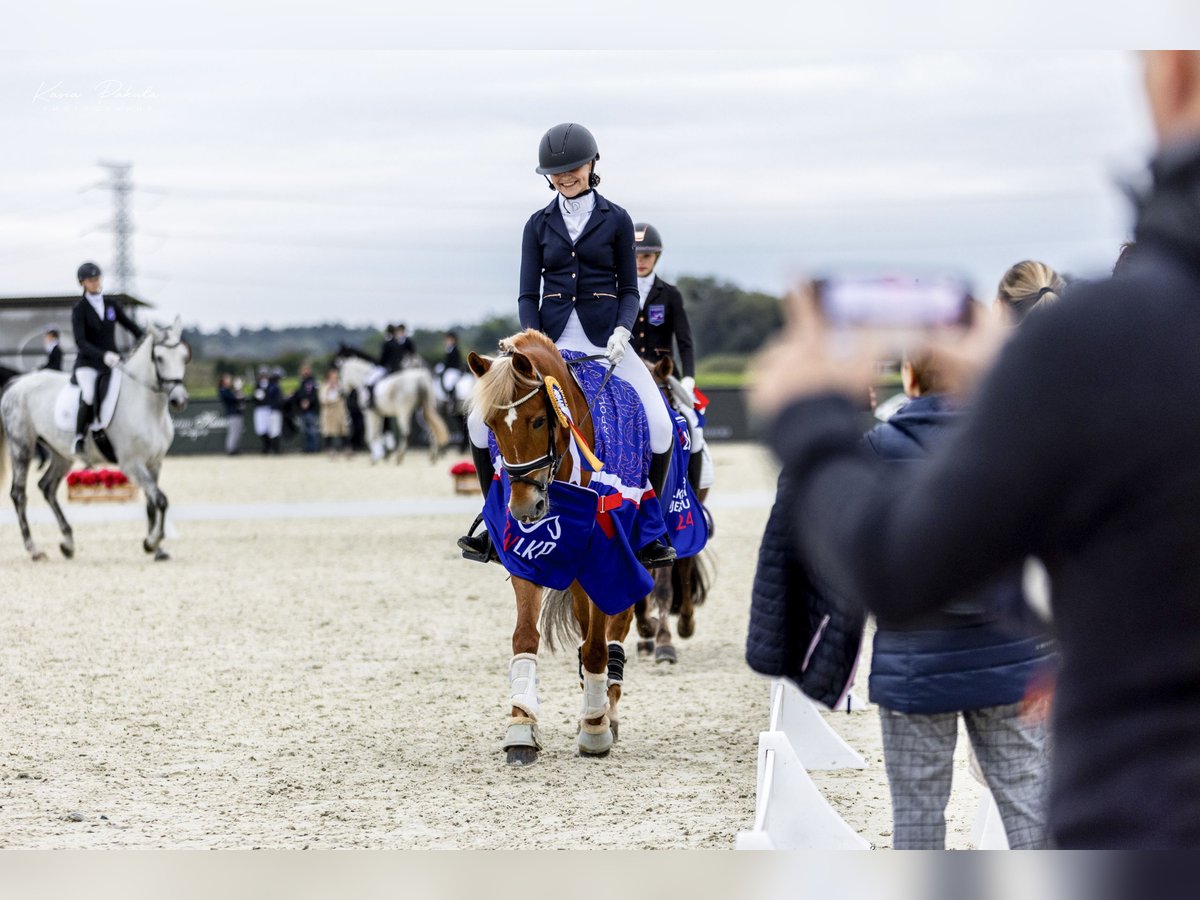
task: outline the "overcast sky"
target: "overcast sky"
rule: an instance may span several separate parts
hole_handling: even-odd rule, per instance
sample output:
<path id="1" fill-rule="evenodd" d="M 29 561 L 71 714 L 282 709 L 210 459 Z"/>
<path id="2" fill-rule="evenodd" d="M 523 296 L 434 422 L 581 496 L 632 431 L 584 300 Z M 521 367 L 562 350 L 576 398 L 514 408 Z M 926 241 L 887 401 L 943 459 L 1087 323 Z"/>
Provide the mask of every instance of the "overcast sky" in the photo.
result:
<path id="1" fill-rule="evenodd" d="M 0 62 L 0 117 L 8 132 L 0 156 L 0 295 L 73 293 L 75 269 L 85 258 L 112 265 L 111 201 L 98 160 L 133 162 L 135 295 L 202 327 L 338 322 L 442 326 L 514 311 L 522 225 L 551 195 L 534 169 L 538 139 L 548 126 L 567 119 L 585 123 L 600 141 L 602 193 L 661 230 L 666 248 L 659 271 L 667 277 L 708 275 L 779 293 L 799 271 L 879 264 L 964 270 L 987 298 L 1007 265 L 1031 256 L 1075 275 L 1104 271 L 1129 233 L 1129 210 L 1114 181 L 1138 173 L 1151 141 L 1135 54 L 1113 51 L 868 54 L 704 52 L 301 52 L 4 54 Z"/>

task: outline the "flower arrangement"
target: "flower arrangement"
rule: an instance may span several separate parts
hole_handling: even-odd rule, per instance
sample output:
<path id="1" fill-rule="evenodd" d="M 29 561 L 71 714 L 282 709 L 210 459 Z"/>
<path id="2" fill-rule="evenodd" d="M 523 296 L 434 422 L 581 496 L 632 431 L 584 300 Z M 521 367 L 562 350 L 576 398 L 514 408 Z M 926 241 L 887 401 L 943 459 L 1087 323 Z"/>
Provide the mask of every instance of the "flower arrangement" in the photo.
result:
<path id="1" fill-rule="evenodd" d="M 84 502 L 124 501 L 133 499 L 137 490 L 122 471 L 113 469 L 83 469 L 70 472 L 66 477 L 68 500 Z"/>
<path id="2" fill-rule="evenodd" d="M 477 479 L 477 470 L 473 463 L 466 461 L 462 461 L 451 467 L 450 473 L 454 481 L 455 492 L 461 494 L 479 494 L 479 487 Z"/>
<path id="3" fill-rule="evenodd" d="M 66 479 L 68 486 L 83 485 L 112 487 L 129 483 L 126 475 L 119 470 L 105 469 L 85 469 L 70 472 Z"/>

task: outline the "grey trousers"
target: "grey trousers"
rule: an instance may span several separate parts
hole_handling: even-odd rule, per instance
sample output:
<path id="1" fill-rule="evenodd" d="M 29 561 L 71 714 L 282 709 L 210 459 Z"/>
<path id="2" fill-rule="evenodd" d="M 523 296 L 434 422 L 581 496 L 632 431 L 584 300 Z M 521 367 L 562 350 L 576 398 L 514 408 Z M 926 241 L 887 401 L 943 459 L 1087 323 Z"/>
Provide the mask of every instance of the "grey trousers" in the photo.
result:
<path id="1" fill-rule="evenodd" d="M 239 448 L 242 435 L 244 422 L 241 414 L 234 414 L 226 417 L 226 424 L 227 430 L 225 448 L 227 454 L 235 453 Z"/>
<path id="2" fill-rule="evenodd" d="M 880 707 L 884 757 L 892 799 L 894 824 L 893 843 L 894 849 L 945 849 L 945 808 L 950 797 L 959 714 L 963 716 L 971 744 L 999 810 L 1011 849 L 1046 849 L 1045 802 L 1049 763 L 1045 724 L 1027 722 L 1020 717 L 1018 703 L 974 710 L 927 715 L 901 713 Z"/>

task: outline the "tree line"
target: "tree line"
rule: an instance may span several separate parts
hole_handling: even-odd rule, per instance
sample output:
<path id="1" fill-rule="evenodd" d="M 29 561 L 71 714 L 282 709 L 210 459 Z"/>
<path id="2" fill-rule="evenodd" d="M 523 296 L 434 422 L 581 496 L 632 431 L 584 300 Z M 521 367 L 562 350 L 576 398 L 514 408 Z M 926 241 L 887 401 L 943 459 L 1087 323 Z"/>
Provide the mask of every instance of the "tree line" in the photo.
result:
<path id="1" fill-rule="evenodd" d="M 688 277 L 678 279 L 694 336 L 699 372 L 740 372 L 748 359 L 781 324 L 781 299 L 765 293 L 746 291 L 731 283 L 709 277 Z M 359 348 L 368 353 L 377 354 L 384 338 L 382 328 L 352 327 L 337 322 L 314 325 L 241 329 L 235 332 L 225 328 L 208 331 L 190 327 L 185 333 L 196 359 L 205 361 L 217 372 L 238 372 L 259 364 L 277 365 L 293 376 L 305 361 L 317 367 L 326 363 L 342 342 Z M 516 314 L 509 316 L 492 316 L 482 321 L 454 326 L 462 349 L 494 354 L 499 340 L 520 330 Z M 441 359 L 444 329 L 419 328 L 409 333 L 420 353 L 431 365 Z"/>

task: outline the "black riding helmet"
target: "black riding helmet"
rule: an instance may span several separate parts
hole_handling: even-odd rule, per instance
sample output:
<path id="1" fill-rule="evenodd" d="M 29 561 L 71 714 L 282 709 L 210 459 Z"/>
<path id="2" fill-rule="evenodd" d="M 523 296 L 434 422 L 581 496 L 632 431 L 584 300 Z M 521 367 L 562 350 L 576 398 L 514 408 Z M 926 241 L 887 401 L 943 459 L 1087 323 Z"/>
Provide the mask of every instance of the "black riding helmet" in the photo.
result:
<path id="1" fill-rule="evenodd" d="M 548 175 L 557 174 L 575 169 L 588 162 L 599 160 L 598 146 L 595 139 L 589 130 L 581 125 L 573 123 L 563 123 L 550 128 L 543 137 L 539 145 L 539 165 L 536 169 L 537 174 Z"/>
<path id="2" fill-rule="evenodd" d="M 86 262 L 78 268 L 77 276 L 80 283 L 87 279 L 101 276 L 101 270 L 97 265 L 91 262 Z"/>
<path id="3" fill-rule="evenodd" d="M 663 249 L 661 236 L 655 227 L 647 223 L 638 223 L 634 225 L 635 253 L 661 253 Z"/>

